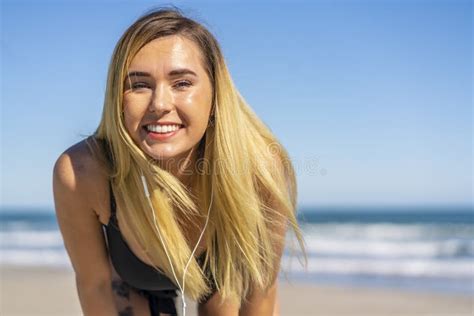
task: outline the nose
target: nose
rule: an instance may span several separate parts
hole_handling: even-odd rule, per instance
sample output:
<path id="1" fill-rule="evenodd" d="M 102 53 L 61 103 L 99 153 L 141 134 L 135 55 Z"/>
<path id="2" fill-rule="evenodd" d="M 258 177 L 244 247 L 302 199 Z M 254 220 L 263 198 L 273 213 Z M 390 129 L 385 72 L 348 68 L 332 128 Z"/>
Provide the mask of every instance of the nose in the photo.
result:
<path id="1" fill-rule="evenodd" d="M 157 85 L 153 92 L 149 107 L 149 111 L 154 112 L 158 112 L 169 111 L 172 109 L 173 99 L 172 95 L 169 90 L 168 90 L 164 84 L 160 84 L 162 85 Z"/>

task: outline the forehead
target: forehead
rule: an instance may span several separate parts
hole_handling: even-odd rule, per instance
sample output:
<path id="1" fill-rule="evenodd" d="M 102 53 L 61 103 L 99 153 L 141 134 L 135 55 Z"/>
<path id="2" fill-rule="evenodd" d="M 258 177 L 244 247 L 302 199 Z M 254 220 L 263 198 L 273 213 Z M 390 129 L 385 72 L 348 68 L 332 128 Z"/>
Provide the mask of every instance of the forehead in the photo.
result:
<path id="1" fill-rule="evenodd" d="M 135 70 L 146 70 L 150 72 L 159 71 L 166 71 L 172 68 L 189 68 L 198 71 L 205 71 L 202 67 L 202 55 L 200 50 L 194 42 L 183 37 L 177 36 L 167 36 L 153 40 L 142 47 L 134 57 L 133 57 L 129 68 Z"/>

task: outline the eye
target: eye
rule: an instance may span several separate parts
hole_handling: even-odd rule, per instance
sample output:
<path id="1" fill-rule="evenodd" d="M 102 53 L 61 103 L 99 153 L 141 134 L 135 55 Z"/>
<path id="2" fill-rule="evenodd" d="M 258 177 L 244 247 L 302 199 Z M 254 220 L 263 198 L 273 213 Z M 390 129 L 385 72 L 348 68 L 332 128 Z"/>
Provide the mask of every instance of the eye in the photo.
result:
<path id="1" fill-rule="evenodd" d="M 137 83 L 133 83 L 131 87 L 134 90 L 144 88 L 149 88 L 149 85 L 143 82 L 135 82 Z"/>
<path id="2" fill-rule="evenodd" d="M 180 81 L 175 84 L 175 88 L 176 87 L 179 89 L 185 88 L 191 86 L 192 84 L 191 82 L 184 80 L 182 81 Z"/>

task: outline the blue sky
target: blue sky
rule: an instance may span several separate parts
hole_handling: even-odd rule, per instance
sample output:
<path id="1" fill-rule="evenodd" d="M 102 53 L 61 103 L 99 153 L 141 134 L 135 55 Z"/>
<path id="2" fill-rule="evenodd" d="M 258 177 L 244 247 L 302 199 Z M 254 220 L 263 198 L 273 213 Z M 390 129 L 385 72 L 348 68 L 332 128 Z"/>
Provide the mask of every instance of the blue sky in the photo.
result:
<path id="1" fill-rule="evenodd" d="M 299 206 L 342 205 L 472 205 L 472 69 L 472 3 L 468 1 L 400 1 L 277 1 L 267 2 L 241 1 L 180 1 L 172 2 L 192 18 L 204 23 L 220 42 L 233 79 L 242 95 L 287 148 L 294 163 L 298 178 Z M 101 116 L 107 67 L 114 45 L 124 30 L 150 7 L 167 3 L 151 1 L 4 1 L 1 14 L 1 101 L 2 105 L 1 206 L 26 206 L 53 207 L 52 170 L 56 158 L 67 148 L 95 130 Z"/>

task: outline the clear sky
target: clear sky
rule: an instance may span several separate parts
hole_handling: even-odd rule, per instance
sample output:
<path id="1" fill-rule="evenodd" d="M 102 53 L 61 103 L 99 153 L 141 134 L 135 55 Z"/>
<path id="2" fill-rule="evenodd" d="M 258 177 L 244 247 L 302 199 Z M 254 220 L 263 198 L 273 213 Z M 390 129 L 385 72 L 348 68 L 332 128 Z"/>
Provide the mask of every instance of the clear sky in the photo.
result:
<path id="1" fill-rule="evenodd" d="M 473 9 L 471 1 L 353 1 L 235 1 L 172 1 L 189 16 L 205 24 L 220 42 L 234 81 L 246 100 L 283 143 L 289 152 L 297 172 L 300 206 L 337 205 L 472 204 L 472 119 L 472 21 Z M 1 11 L 1 135 L 2 139 L 1 172 L 1 206 L 28 206 L 53 207 L 52 170 L 56 158 L 67 148 L 95 130 L 102 111 L 106 73 L 113 48 L 120 36 L 133 21 L 151 7 L 167 3 L 152 1 L 3 1 Z"/>

